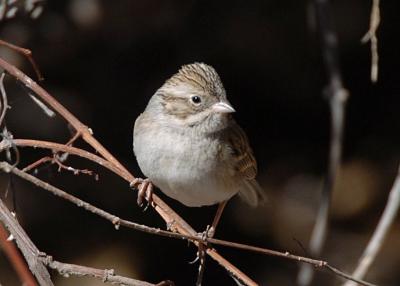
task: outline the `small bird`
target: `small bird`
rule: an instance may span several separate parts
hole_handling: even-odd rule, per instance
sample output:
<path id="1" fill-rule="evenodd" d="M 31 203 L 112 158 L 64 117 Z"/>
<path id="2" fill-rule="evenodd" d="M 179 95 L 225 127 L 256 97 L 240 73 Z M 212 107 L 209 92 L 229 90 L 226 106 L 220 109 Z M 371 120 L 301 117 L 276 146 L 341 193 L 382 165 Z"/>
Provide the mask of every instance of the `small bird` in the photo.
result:
<path id="1" fill-rule="evenodd" d="M 143 173 L 157 187 L 168 196 L 190 207 L 197 207 L 211 205 L 224 202 L 237 194 L 252 206 L 256 206 L 264 196 L 263 191 L 255 179 L 257 172 L 257 164 L 245 133 L 232 117 L 235 110 L 227 99 L 226 92 L 219 76 L 213 67 L 202 63 L 195 63 L 182 66 L 180 70 L 163 84 L 151 98 L 144 112 L 137 118 L 134 126 L 133 147 L 139 166 Z"/>

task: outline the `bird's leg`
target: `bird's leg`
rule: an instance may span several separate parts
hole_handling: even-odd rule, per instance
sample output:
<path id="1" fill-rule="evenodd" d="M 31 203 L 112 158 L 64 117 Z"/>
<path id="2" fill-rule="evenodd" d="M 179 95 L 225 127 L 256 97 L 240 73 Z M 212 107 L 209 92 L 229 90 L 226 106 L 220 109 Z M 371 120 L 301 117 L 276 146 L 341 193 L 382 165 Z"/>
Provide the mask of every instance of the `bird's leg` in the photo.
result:
<path id="1" fill-rule="evenodd" d="M 145 208 L 145 211 L 149 205 L 152 204 L 153 184 L 149 181 L 151 180 L 147 179 L 136 178 L 130 183 L 130 187 L 136 187 L 137 185 L 138 192 L 137 203 L 140 207 L 141 206 L 143 205 L 143 201 L 146 200 L 149 202 Z"/>
<path id="2" fill-rule="evenodd" d="M 212 238 L 215 234 L 217 226 L 220 220 L 224 209 L 227 203 L 227 201 L 222 201 L 218 206 L 218 208 L 213 221 L 211 225 L 206 231 L 206 236 L 210 238 Z"/>
<path id="3" fill-rule="evenodd" d="M 205 241 L 208 238 L 213 238 L 215 234 L 216 229 L 222 215 L 224 209 L 227 203 L 227 201 L 222 201 L 218 206 L 215 216 L 211 225 L 207 225 L 207 227 L 205 231 L 201 233 L 199 233 L 199 235 L 201 238 L 201 239 Z"/>

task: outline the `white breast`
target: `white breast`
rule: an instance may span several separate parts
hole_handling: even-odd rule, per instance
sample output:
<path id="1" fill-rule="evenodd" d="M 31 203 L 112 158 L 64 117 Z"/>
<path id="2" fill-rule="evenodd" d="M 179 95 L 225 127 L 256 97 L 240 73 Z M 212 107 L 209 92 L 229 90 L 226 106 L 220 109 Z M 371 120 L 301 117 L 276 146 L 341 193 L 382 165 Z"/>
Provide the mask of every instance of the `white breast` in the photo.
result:
<path id="1" fill-rule="evenodd" d="M 138 163 L 143 173 L 158 187 L 167 195 L 175 199 L 188 206 L 197 206 L 210 205 L 218 203 L 228 199 L 238 192 L 238 186 L 234 185 L 232 180 L 233 172 L 225 163 L 218 159 L 218 148 L 219 144 L 215 138 L 206 138 L 203 136 L 199 137 L 192 134 L 182 133 L 172 129 L 152 128 L 139 133 L 137 131 L 134 138 L 134 149 Z"/>

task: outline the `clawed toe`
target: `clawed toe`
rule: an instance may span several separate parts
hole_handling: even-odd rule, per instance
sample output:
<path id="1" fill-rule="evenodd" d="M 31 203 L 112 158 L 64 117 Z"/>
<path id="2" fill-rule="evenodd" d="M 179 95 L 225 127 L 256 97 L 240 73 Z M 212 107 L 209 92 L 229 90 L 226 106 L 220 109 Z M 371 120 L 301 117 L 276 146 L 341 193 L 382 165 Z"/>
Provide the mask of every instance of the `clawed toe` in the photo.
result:
<path id="1" fill-rule="evenodd" d="M 136 189 L 138 185 L 140 185 L 143 181 L 143 179 L 139 178 L 135 178 L 130 182 L 129 186 L 131 187 L 129 188 Z"/>
<path id="2" fill-rule="evenodd" d="M 206 230 L 205 233 L 206 238 L 213 238 L 215 234 L 215 228 L 212 226 L 210 226 L 208 225 Z"/>
<path id="3" fill-rule="evenodd" d="M 136 178 L 130 182 L 130 188 L 136 189 L 137 187 L 138 191 L 137 203 L 140 207 L 142 206 L 144 201 L 147 200 L 148 202 L 144 210 L 146 210 L 147 209 L 149 205 L 153 203 L 152 197 L 153 191 L 153 184 L 149 181 L 151 180 L 147 179 Z"/>
<path id="4" fill-rule="evenodd" d="M 215 233 L 215 228 L 213 226 L 207 225 L 206 230 L 200 233 L 198 233 L 198 236 L 204 241 L 205 241 L 209 238 L 213 238 L 213 237 Z"/>
<path id="5" fill-rule="evenodd" d="M 145 199 L 146 200 L 148 201 L 147 205 L 144 210 L 146 210 L 151 203 L 152 205 L 153 184 L 147 179 L 140 181 L 140 186 L 139 184 L 138 191 L 137 204 L 140 206 L 142 206 Z M 137 184 L 137 182 L 135 183 L 134 181 L 134 184 Z"/>

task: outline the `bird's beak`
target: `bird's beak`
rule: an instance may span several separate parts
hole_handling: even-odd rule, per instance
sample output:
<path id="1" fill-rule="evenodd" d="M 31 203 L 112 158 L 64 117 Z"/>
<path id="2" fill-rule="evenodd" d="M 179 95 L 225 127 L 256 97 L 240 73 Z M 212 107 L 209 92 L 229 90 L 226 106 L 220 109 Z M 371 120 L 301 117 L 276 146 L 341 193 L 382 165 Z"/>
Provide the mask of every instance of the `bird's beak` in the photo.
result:
<path id="1" fill-rule="evenodd" d="M 212 107 L 213 111 L 217 112 L 218 113 L 231 113 L 235 112 L 235 109 L 228 103 L 224 102 L 220 101 L 222 102 L 215 103 Z"/>

